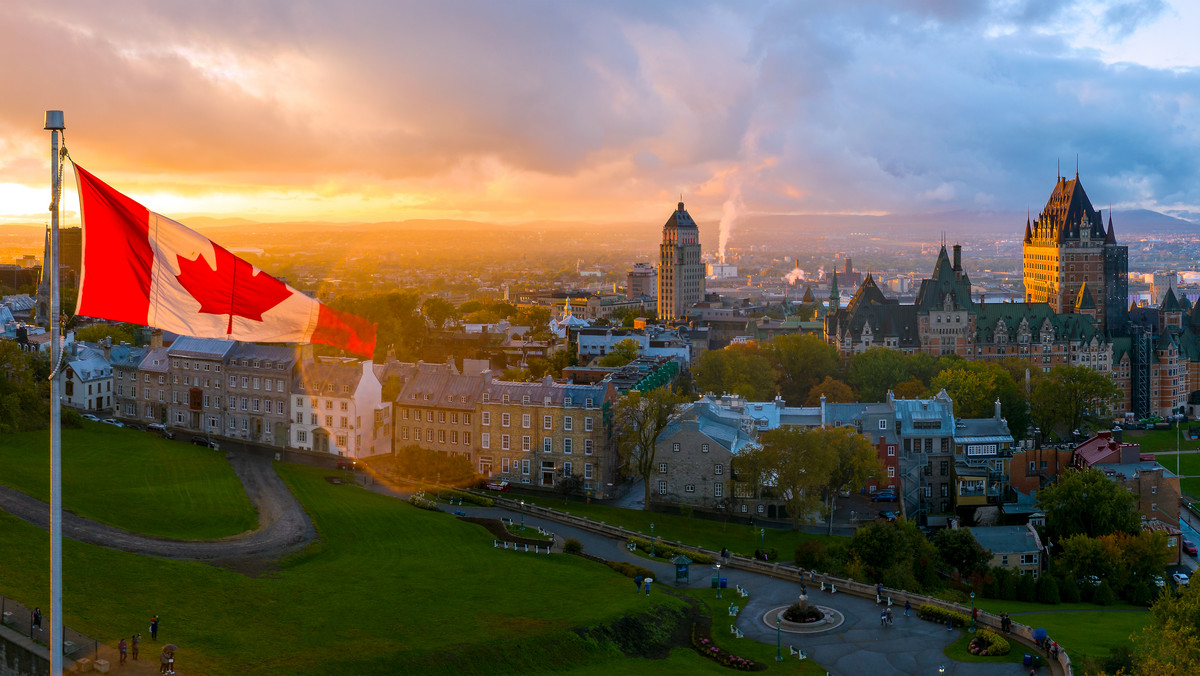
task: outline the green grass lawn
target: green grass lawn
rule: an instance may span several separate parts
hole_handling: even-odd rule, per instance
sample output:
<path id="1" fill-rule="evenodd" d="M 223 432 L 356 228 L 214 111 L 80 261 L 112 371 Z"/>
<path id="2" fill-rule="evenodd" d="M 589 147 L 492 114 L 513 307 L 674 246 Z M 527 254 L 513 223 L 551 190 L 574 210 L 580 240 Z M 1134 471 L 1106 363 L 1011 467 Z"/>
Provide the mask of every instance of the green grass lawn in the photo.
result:
<path id="1" fill-rule="evenodd" d="M 125 530 L 153 535 L 186 539 L 220 538 L 256 528 L 257 516 L 237 477 L 221 453 L 183 442 L 165 440 L 154 434 L 85 421 L 83 429 L 64 429 L 62 440 L 62 480 L 64 509 Z M 0 482 L 48 502 L 50 498 L 49 432 L 44 431 L 6 435 L 0 442 Z"/>
<path id="2" fill-rule="evenodd" d="M 1093 612 L 1052 613 L 1019 616 L 1013 620 L 1035 627 L 1046 628 L 1050 639 L 1057 641 L 1075 661 L 1085 655 L 1096 658 L 1107 656 L 1114 646 L 1129 644 L 1129 636 L 1139 632 L 1152 621 L 1152 615 L 1148 612 L 1097 613 Z"/>
<path id="3" fill-rule="evenodd" d="M 578 636 L 571 628 L 603 623 L 645 609 L 651 601 L 628 593 L 628 580 L 605 567 L 575 556 L 529 554 L 491 548 L 491 537 L 480 527 L 348 485 L 336 486 L 324 481 L 325 470 L 276 463 L 277 469 L 312 517 L 321 539 L 284 563 L 275 574 L 254 578 L 204 564 L 143 557 L 64 540 L 65 611 L 68 625 L 110 644 L 145 627 L 152 613 L 162 617 L 160 639 L 180 645 L 179 664 L 189 674 L 444 674 L 556 672 L 599 661 L 620 661 L 609 651 Z M 0 593 L 32 605 L 48 606 L 48 534 L 0 512 Z M 652 603 L 682 604 L 666 594 L 656 594 Z M 155 645 L 148 641 L 143 649 L 152 655 Z"/>
<path id="4" fill-rule="evenodd" d="M 976 606 L 983 611 L 995 614 L 1003 612 L 1014 613 L 1028 612 L 1043 613 L 1050 611 L 1064 611 L 1068 610 L 1089 611 L 1100 611 L 1117 609 L 1143 608 L 1139 606 L 1133 606 L 1123 601 L 1116 601 L 1113 605 L 1104 606 L 1088 603 L 1063 603 L 1054 605 L 1032 602 L 1010 601 L 991 599 L 985 599 L 976 597 Z M 1014 618 L 1015 622 L 1026 623 L 1019 616 Z M 970 608 L 969 601 L 964 607 Z"/>
<path id="5" fill-rule="evenodd" d="M 655 537 L 671 542 L 680 541 L 687 545 L 699 546 L 715 551 L 726 548 L 735 553 L 750 554 L 761 547 L 764 540 L 766 549 L 776 548 L 782 561 L 793 561 L 796 546 L 807 540 L 831 541 L 832 537 L 770 527 L 762 528 L 738 523 L 620 508 L 606 505 L 567 502 L 551 497 L 513 495 L 515 499 L 588 518 L 642 533 L 649 538 L 652 523 Z"/>
<path id="6" fill-rule="evenodd" d="M 1200 500 L 1200 477 L 1196 478 L 1188 478 L 1180 480 L 1181 491 L 1186 495 L 1189 495 L 1196 499 Z"/>
<path id="7" fill-rule="evenodd" d="M 728 608 L 732 602 L 744 609 L 749 600 L 736 597 L 731 600 L 726 592 L 721 600 L 716 598 L 717 590 L 711 589 L 691 590 L 691 596 L 702 601 L 710 610 L 712 621 L 711 639 L 719 647 L 737 656 L 750 659 L 768 666 L 768 672 L 775 674 L 824 675 L 827 671 L 810 659 L 802 661 L 790 656 L 789 645 L 797 645 L 802 643 L 802 637 L 786 634 L 782 634 L 779 652 L 784 657 L 782 662 L 776 662 L 777 649 L 776 645 L 760 643 L 749 638 L 735 638 L 729 631 L 729 626 L 736 618 L 728 617 Z M 715 664 L 716 662 L 704 658 L 700 658 Z M 729 670 L 725 673 L 737 673 Z"/>
<path id="8" fill-rule="evenodd" d="M 691 676 L 695 674 L 706 674 L 726 676 L 733 672 L 714 661 L 701 656 L 694 649 L 681 647 L 673 650 L 667 659 L 658 660 L 634 658 L 615 657 L 571 669 L 550 672 L 567 676 L 612 676 L 616 674 L 654 674 L 654 676 Z"/>

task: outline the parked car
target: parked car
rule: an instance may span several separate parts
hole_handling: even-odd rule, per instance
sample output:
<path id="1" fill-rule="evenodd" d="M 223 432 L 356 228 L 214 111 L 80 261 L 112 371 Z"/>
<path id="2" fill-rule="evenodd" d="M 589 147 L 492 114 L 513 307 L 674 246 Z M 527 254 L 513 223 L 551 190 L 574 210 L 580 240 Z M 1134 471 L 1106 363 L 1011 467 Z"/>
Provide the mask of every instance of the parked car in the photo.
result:
<path id="1" fill-rule="evenodd" d="M 118 427 L 124 427 L 124 424 L 112 418 L 108 418 L 100 421 L 103 423 L 111 425 Z"/>
<path id="2" fill-rule="evenodd" d="M 167 439 L 175 439 L 175 434 L 166 428 L 165 425 L 158 423 L 152 423 L 147 425 L 147 430 L 153 432 L 160 434 L 163 437 Z"/>
<path id="3" fill-rule="evenodd" d="M 93 414 L 87 413 L 82 415 L 84 419 L 95 422 L 99 422 L 101 420 Z"/>
<path id="4" fill-rule="evenodd" d="M 337 461 L 337 469 L 342 470 L 354 470 L 357 464 L 355 460 L 349 459 L 342 459 Z"/>
<path id="5" fill-rule="evenodd" d="M 1198 551 L 1197 546 L 1194 542 L 1186 539 L 1182 541 L 1183 551 L 1188 554 L 1193 556 L 1197 556 Z"/>
<path id="6" fill-rule="evenodd" d="M 1187 585 L 1189 582 L 1189 576 L 1185 573 L 1181 572 L 1177 572 L 1172 574 L 1172 579 L 1176 585 Z"/>
<path id="7" fill-rule="evenodd" d="M 500 481 L 491 481 L 486 484 L 486 489 L 501 492 L 508 492 L 510 489 L 509 482 L 505 480 Z"/>
<path id="8" fill-rule="evenodd" d="M 850 496 L 850 490 L 848 486 L 843 486 L 839 491 L 840 497 L 847 498 Z"/>
<path id="9" fill-rule="evenodd" d="M 889 489 L 877 492 L 871 495 L 871 502 L 893 502 L 897 501 L 896 493 L 892 490 Z"/>
<path id="10" fill-rule="evenodd" d="M 1153 582 L 1157 587 L 1161 588 L 1165 587 L 1165 582 L 1162 576 L 1156 575 L 1152 577 Z"/>
<path id="11" fill-rule="evenodd" d="M 126 428 L 138 431 L 145 431 L 145 429 L 142 425 L 134 423 L 123 423 Z"/>
<path id="12" fill-rule="evenodd" d="M 896 521 L 898 514 L 894 511 L 883 511 L 879 513 L 879 519 L 884 520 L 891 522 Z"/>
<path id="13" fill-rule="evenodd" d="M 217 441 L 211 440 L 204 436 L 196 435 L 191 438 L 191 443 L 196 445 L 209 447 L 215 450 L 219 450 L 219 445 Z"/>

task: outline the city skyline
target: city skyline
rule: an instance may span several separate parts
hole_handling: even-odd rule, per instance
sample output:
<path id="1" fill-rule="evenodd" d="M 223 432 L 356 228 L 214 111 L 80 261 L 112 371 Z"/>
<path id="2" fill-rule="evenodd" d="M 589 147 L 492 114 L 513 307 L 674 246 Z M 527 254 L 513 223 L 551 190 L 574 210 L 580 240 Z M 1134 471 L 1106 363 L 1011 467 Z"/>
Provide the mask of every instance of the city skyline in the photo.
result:
<path id="1" fill-rule="evenodd" d="M 0 114 L 0 222 L 42 222 L 46 188 L 44 139 L 38 123 L 43 109 L 62 108 L 67 116 L 67 145 L 80 161 L 109 175 L 115 186 L 167 214 L 274 221 L 392 221 L 416 218 L 457 218 L 494 222 L 644 220 L 654 226 L 681 194 L 704 224 L 751 214 L 877 214 L 1037 208 L 1052 169 L 1071 176 L 1077 161 L 1091 191 L 1119 209 L 1146 208 L 1193 219 L 1197 213 L 1197 64 L 1186 43 L 1200 12 L 1186 3 L 849 3 L 833 9 L 801 3 L 614 6 L 466 3 L 440 7 L 362 3 L 351 5 L 153 7 L 130 4 L 102 10 L 81 2 L 57 8 L 13 7 L 1 48 L 11 63 L 38 64 L 11 72 Z M 66 206 L 74 212 L 73 178 L 69 179 Z"/>

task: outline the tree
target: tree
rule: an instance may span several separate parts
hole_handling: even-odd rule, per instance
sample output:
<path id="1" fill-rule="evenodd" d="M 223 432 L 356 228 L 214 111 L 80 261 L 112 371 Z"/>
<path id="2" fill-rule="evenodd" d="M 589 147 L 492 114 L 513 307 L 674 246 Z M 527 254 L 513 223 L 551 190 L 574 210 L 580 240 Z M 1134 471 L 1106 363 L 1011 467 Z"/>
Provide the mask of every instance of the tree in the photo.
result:
<path id="1" fill-rule="evenodd" d="M 1112 404 L 1122 392 L 1110 376 L 1085 366 L 1060 365 L 1053 368 L 1034 388 L 1031 397 L 1031 408 L 1039 413 L 1038 419 L 1049 425 L 1038 424 L 1048 432 L 1055 424 L 1064 425 L 1067 433 L 1080 429 L 1086 415 L 1102 418 L 1110 418 Z"/>
<path id="2" fill-rule="evenodd" d="M 901 399 L 912 399 L 921 398 L 927 390 L 927 385 L 917 378 L 910 378 L 910 379 L 900 383 L 895 387 L 893 392 L 895 397 Z"/>
<path id="3" fill-rule="evenodd" d="M 863 401 L 874 402 L 884 401 L 888 390 L 892 389 L 909 378 L 907 359 L 905 355 L 897 350 L 876 346 L 856 355 L 851 358 L 847 382 L 857 390 Z"/>
<path id="4" fill-rule="evenodd" d="M 617 447 L 622 460 L 644 482 L 644 494 L 643 509 L 651 509 L 651 476 L 655 469 L 655 454 L 658 437 L 674 415 L 681 401 L 671 389 L 661 386 L 647 393 L 633 391 L 618 401 L 614 409 L 614 427 L 616 431 Z"/>
<path id="5" fill-rule="evenodd" d="M 944 564 L 957 570 L 964 577 L 983 569 L 990 558 L 989 554 L 979 545 L 971 531 L 967 528 L 951 529 L 940 529 L 934 539 L 934 545 L 938 553 L 938 557 Z"/>
<path id="6" fill-rule="evenodd" d="M 809 394 L 814 385 L 837 374 L 840 367 L 840 362 L 836 347 L 828 344 L 815 335 L 808 334 L 794 335 L 778 336 L 770 341 L 768 349 L 773 367 L 778 375 L 778 385 L 780 394 L 788 404 L 795 406 L 800 404 Z"/>
<path id="7" fill-rule="evenodd" d="M 76 340 L 87 342 L 99 342 L 106 338 L 110 338 L 113 345 L 118 345 L 123 342 L 131 345 L 135 345 L 134 325 L 126 324 L 114 325 L 101 323 L 78 329 L 75 334 Z"/>
<path id="8" fill-rule="evenodd" d="M 1043 575 L 1038 579 L 1036 587 L 1036 598 L 1039 603 L 1050 604 L 1059 604 L 1061 600 L 1058 585 L 1054 577 L 1050 575 Z"/>
<path id="9" fill-rule="evenodd" d="M 774 477 L 778 495 L 785 503 L 796 528 L 802 521 L 810 522 L 814 513 L 827 517 L 832 515 L 838 490 L 844 486 L 857 491 L 870 479 L 882 475 L 882 467 L 868 439 L 849 427 L 808 429 L 788 427 L 772 430 L 762 435 L 764 474 Z"/>
<path id="10" fill-rule="evenodd" d="M 1038 506 L 1046 515 L 1046 533 L 1052 541 L 1059 542 L 1072 535 L 1080 534 L 1095 537 L 1116 532 L 1135 533 L 1140 529 L 1141 517 L 1136 507 L 1136 497 L 1130 492 L 1109 479 L 1099 470 L 1089 469 L 1085 471 L 1072 471 L 1060 476 L 1057 482 L 1041 490 L 1038 496 Z"/>
<path id="11" fill-rule="evenodd" d="M 1161 594 L 1151 608 L 1152 623 L 1133 637 L 1133 668 L 1130 673 L 1136 676 L 1157 676 L 1163 674 L 1200 674 L 1200 589 L 1195 585 L 1185 585 L 1180 594 Z"/>
<path id="12" fill-rule="evenodd" d="M 846 384 L 827 375 L 823 381 L 814 385 L 809 392 L 804 402 L 805 406 L 818 406 L 823 395 L 828 403 L 842 403 L 853 402 L 855 398 L 853 390 Z"/>
<path id="13" fill-rule="evenodd" d="M 40 353 L 26 352 L 14 341 L 0 340 L 0 433 L 12 433 L 25 430 L 46 429 L 49 423 L 49 381 L 50 363 L 48 357 Z"/>
<path id="14" fill-rule="evenodd" d="M 442 329 L 448 319 L 457 316 L 457 311 L 453 304 L 440 297 L 434 296 L 424 300 L 421 306 L 421 313 L 434 329 Z"/>
<path id="15" fill-rule="evenodd" d="M 1019 575 L 1017 582 L 1017 591 L 1016 600 L 1027 602 L 1033 602 L 1036 598 L 1036 583 L 1032 575 Z"/>
<path id="16" fill-rule="evenodd" d="M 566 503 L 569 495 L 580 492 L 583 487 L 583 478 L 579 473 L 567 474 L 563 472 L 556 482 L 555 487 L 562 495 L 564 504 Z"/>
<path id="17" fill-rule="evenodd" d="M 627 338 L 613 345 L 610 352 L 598 360 L 599 366 L 610 367 L 617 367 L 624 366 L 638 357 L 640 353 L 640 345 L 637 340 L 631 338 Z"/>
<path id="18" fill-rule="evenodd" d="M 988 362 L 971 362 L 958 360 L 950 367 L 938 373 L 931 382 L 930 389 L 934 391 L 945 389 L 954 401 L 956 416 L 962 418 L 986 418 L 995 416 L 995 401 L 1000 400 L 1002 415 L 1008 422 L 1010 431 L 1017 438 L 1023 437 L 1029 424 L 1028 408 L 1026 400 L 1009 371 L 999 364 Z"/>
<path id="19" fill-rule="evenodd" d="M 700 391 L 716 394 L 736 394 L 753 401 L 764 401 L 772 399 L 776 393 L 776 374 L 769 359 L 754 345 L 731 345 L 721 350 L 711 350 L 703 353 L 695 369 L 695 384 Z"/>

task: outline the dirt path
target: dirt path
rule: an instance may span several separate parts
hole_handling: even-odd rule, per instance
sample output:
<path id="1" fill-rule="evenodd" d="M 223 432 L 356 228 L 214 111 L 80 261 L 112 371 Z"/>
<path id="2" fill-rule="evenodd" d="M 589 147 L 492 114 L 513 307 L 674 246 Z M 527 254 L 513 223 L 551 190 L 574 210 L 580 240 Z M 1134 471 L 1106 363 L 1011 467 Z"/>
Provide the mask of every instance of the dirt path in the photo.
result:
<path id="1" fill-rule="evenodd" d="M 259 528 L 241 534 L 216 540 L 177 540 L 137 534 L 93 521 L 65 511 L 63 518 L 63 533 L 66 537 L 87 543 L 150 556 L 218 563 L 242 570 L 250 570 L 299 548 L 315 538 L 315 530 L 303 509 L 265 457 L 231 456 L 229 461 L 258 512 Z M 14 489 L 0 486 L 0 508 L 28 522 L 45 529 L 49 529 L 50 513 L 48 504 Z"/>

